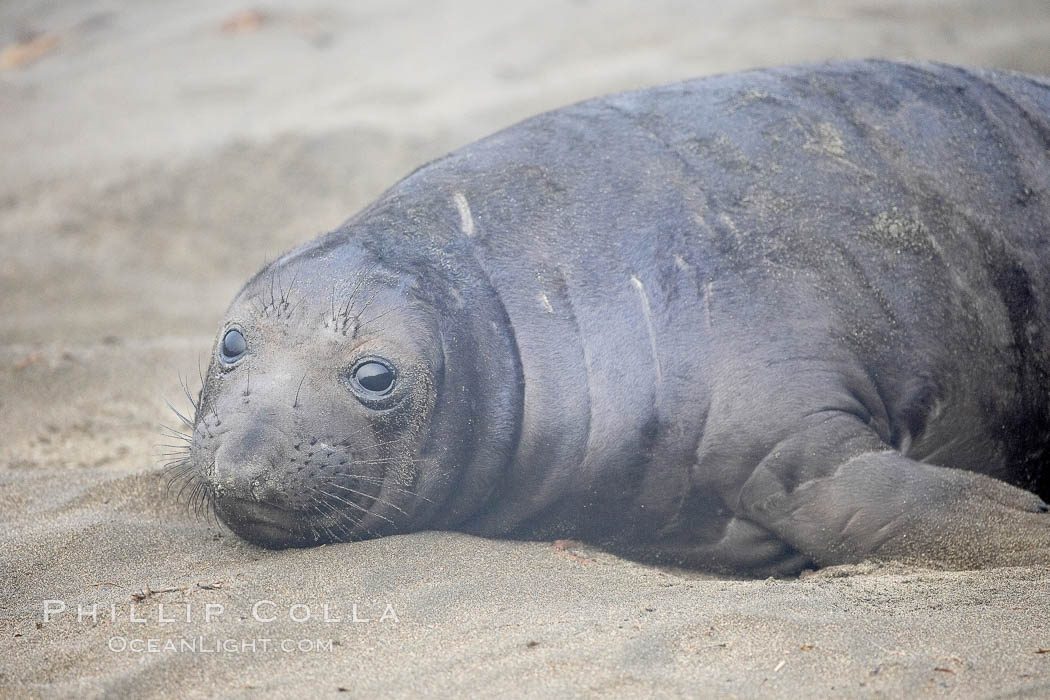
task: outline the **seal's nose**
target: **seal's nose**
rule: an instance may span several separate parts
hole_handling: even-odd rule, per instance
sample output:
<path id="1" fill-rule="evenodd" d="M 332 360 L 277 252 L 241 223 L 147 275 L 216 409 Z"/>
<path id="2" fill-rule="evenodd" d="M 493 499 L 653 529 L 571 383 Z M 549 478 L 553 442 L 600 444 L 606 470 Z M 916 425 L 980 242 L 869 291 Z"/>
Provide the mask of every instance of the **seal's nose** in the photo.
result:
<path id="1" fill-rule="evenodd" d="M 214 491 L 219 498 L 230 497 L 274 505 L 283 490 L 283 466 L 285 459 L 281 435 L 264 424 L 257 423 L 239 431 L 232 431 L 226 434 L 215 455 Z"/>

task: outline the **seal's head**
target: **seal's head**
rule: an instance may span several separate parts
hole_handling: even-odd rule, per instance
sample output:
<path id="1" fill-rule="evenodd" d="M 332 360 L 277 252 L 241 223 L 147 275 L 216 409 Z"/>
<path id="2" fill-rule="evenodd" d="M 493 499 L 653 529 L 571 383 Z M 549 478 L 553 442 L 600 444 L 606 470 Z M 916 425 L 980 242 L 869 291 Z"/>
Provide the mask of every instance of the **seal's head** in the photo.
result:
<path id="1" fill-rule="evenodd" d="M 307 546 L 413 530 L 428 524 L 447 526 L 464 517 L 492 490 L 508 459 L 520 408 L 513 348 L 498 307 L 484 288 L 475 288 L 473 308 L 467 313 L 464 294 L 439 276 L 388 262 L 337 232 L 267 266 L 244 286 L 228 309 L 215 344 L 194 420 L 189 466 L 220 520 L 245 539 L 267 547 Z M 459 487 L 465 472 L 472 472 L 469 488 Z"/>

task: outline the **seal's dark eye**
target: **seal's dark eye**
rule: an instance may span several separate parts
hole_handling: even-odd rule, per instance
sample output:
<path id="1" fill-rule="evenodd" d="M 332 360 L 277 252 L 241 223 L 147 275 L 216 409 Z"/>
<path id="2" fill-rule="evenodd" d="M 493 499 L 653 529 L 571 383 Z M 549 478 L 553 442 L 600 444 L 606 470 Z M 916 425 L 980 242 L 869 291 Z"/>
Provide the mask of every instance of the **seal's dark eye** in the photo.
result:
<path id="1" fill-rule="evenodd" d="M 352 380 L 356 387 L 367 395 L 376 396 L 382 396 L 388 394 L 392 389 L 395 377 L 393 369 L 384 363 L 374 360 L 368 360 L 357 366 L 352 373 Z"/>
<path id="2" fill-rule="evenodd" d="M 238 329 L 230 329 L 225 334 L 223 338 L 220 350 L 220 354 L 222 361 L 229 364 L 237 361 L 246 352 L 247 344 L 243 335 Z"/>

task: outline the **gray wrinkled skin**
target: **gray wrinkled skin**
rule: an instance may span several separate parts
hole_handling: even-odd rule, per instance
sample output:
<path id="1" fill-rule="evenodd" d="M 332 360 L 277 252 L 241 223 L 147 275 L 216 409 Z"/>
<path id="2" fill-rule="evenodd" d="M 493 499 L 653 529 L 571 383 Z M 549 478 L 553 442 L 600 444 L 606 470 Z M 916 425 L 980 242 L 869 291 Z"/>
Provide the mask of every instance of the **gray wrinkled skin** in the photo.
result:
<path id="1" fill-rule="evenodd" d="M 1050 562 L 1050 466 L 1050 83 L 1027 76 L 932 65 L 856 62 L 713 77 L 597 99 L 532 118 L 419 169 L 342 227 L 281 257 L 243 287 L 226 314 L 194 423 L 191 462 L 220 519 L 241 536 L 266 547 L 302 546 L 425 529 L 455 529 L 488 536 L 580 538 L 641 559 L 760 575 L 873 558 L 960 567 Z M 391 395 L 374 400 L 360 396 L 351 374 L 365 358 L 382 358 L 397 372 Z M 242 331 L 248 350 L 229 367 L 217 360 L 224 332 L 232 326 Z"/>

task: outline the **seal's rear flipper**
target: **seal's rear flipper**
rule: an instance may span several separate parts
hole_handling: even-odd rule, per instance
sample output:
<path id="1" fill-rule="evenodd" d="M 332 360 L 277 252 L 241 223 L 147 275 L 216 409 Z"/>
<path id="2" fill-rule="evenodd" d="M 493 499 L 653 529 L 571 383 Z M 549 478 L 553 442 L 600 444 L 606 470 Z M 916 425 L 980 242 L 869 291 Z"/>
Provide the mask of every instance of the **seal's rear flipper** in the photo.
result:
<path id="1" fill-rule="evenodd" d="M 821 565 L 855 562 L 868 558 L 901 560 L 924 565 L 966 568 L 972 567 L 1050 564 L 1050 520 L 1046 503 L 1032 493 L 981 474 L 927 464 L 910 459 L 886 445 L 852 414 L 834 412 L 811 423 L 809 428 L 780 441 L 754 472 L 739 493 L 736 513 L 769 530 Z"/>
<path id="2" fill-rule="evenodd" d="M 812 558 L 796 549 L 773 533 L 746 519 L 735 517 L 727 521 L 720 537 L 715 541 L 670 543 L 652 542 L 633 546 L 615 545 L 611 547 L 620 555 L 647 562 L 702 569 L 707 571 L 731 574 L 747 573 L 752 576 L 794 576 L 809 568 L 817 568 Z"/>

